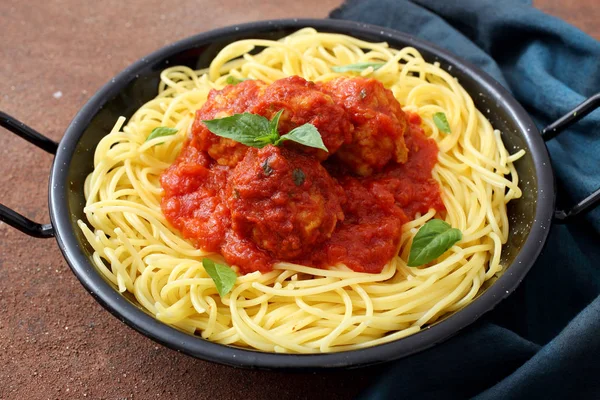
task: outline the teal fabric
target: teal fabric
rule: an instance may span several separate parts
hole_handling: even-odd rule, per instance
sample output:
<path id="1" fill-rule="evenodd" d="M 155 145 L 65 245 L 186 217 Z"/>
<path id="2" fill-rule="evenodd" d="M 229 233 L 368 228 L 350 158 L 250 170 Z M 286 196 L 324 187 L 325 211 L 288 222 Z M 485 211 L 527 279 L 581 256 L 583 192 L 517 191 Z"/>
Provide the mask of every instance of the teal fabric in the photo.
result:
<path id="1" fill-rule="evenodd" d="M 387 372 L 362 395 L 366 399 L 416 398 L 421 399 L 525 399 L 600 398 L 600 210 L 595 210 L 574 223 L 553 226 L 543 253 L 518 289 L 496 309 L 450 340 L 433 348 L 389 365 Z M 459 2 L 435 0 L 359 0 L 347 2 L 331 13 L 331 18 L 354 20 L 395 29 L 432 42 L 479 66 L 512 92 L 541 128 L 554 121 L 590 96 L 600 91 L 600 43 L 569 24 L 534 9 L 529 1 L 511 0 L 464 0 Z M 596 111 L 548 143 L 557 180 L 560 204 L 569 204 L 586 196 L 600 185 L 600 111 Z"/>

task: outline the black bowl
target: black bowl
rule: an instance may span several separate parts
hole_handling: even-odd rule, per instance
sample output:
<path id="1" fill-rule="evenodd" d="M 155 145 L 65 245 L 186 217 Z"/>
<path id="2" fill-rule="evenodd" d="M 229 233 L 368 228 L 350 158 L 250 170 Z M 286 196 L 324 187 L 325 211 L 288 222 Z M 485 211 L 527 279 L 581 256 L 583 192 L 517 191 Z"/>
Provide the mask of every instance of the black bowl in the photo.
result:
<path id="1" fill-rule="evenodd" d="M 365 366 L 401 358 L 435 345 L 447 339 L 491 309 L 512 292 L 522 280 L 540 253 L 547 237 L 554 211 L 554 182 L 548 153 L 538 130 L 529 116 L 508 91 L 482 71 L 434 45 L 396 31 L 359 23 L 330 20 L 278 20 L 260 22 L 228 27 L 197 35 L 163 48 L 133 64 L 113 79 L 91 98 L 72 121 L 58 147 L 50 178 L 50 213 L 54 232 L 64 257 L 85 288 L 112 314 L 141 333 L 171 348 L 202 359 L 239 367 L 278 369 L 318 369 Z M 429 63 L 436 61 L 453 74 L 471 95 L 478 109 L 489 110 L 486 114 L 494 127 L 502 131 L 504 144 L 510 152 L 524 148 L 527 154 L 515 164 L 523 185 L 523 197 L 510 202 L 508 212 L 511 228 L 508 242 L 502 249 L 502 263 L 508 265 L 503 274 L 485 286 L 472 303 L 415 334 L 393 342 L 364 349 L 325 354 L 302 355 L 269 353 L 212 343 L 164 324 L 142 309 L 132 296 L 122 295 L 100 274 L 92 262 L 92 250 L 75 222 L 79 219 L 85 220 L 83 186 L 86 176 L 93 170 L 93 155 L 96 145 L 111 129 L 119 116 L 129 117 L 143 104 L 156 96 L 161 70 L 174 65 L 185 65 L 195 69 L 206 67 L 222 48 L 233 41 L 249 38 L 278 39 L 304 27 L 313 27 L 320 31 L 342 33 L 369 41 L 386 41 L 395 49 L 413 45 Z"/>

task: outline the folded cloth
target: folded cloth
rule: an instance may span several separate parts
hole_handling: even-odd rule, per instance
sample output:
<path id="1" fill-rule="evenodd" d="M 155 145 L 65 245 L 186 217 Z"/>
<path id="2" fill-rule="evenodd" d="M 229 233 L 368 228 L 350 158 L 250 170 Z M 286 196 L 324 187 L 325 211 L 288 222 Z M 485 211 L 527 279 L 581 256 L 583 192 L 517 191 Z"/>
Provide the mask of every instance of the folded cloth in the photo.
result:
<path id="1" fill-rule="evenodd" d="M 600 398 L 600 208 L 573 223 L 553 226 L 543 253 L 518 289 L 495 310 L 450 340 L 433 348 L 389 365 L 387 372 L 362 395 L 367 399 L 408 398 L 415 395 L 420 399 L 463 399 Z M 590 96 L 600 91 L 600 43 L 577 29 L 532 7 L 528 0 L 464 0 L 458 3 L 435 0 L 350 0 L 331 13 L 331 18 L 353 20 L 396 29 L 430 41 L 479 66 L 512 92 L 541 128 L 554 121 Z M 596 111 L 548 143 L 557 179 L 559 199 L 567 204 L 585 197 L 600 185 L 600 111 Z"/>

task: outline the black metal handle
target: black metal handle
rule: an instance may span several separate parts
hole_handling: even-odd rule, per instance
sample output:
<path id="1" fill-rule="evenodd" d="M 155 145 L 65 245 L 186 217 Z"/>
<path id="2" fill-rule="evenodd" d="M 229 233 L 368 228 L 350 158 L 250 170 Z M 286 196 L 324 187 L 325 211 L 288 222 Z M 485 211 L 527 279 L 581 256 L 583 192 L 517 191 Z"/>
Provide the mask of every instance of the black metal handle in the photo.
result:
<path id="1" fill-rule="evenodd" d="M 597 93 L 551 124 L 542 130 L 542 136 L 545 142 L 555 137 L 567 128 L 575 123 L 593 111 L 600 107 L 600 93 Z M 556 210 L 554 217 L 557 222 L 562 223 L 568 222 L 575 217 L 583 214 L 595 208 L 600 202 L 600 187 L 584 199 L 580 201 L 571 208 L 567 210 Z"/>
<path id="2" fill-rule="evenodd" d="M 4 222 L 13 227 L 31 236 L 39 238 L 48 238 L 54 236 L 54 231 L 51 224 L 40 224 L 33 221 L 0 203 L 0 221 Z M 55 154 L 58 148 L 58 144 L 17 120 L 4 112 L 0 111 L 0 125 L 15 134 L 51 154 Z"/>

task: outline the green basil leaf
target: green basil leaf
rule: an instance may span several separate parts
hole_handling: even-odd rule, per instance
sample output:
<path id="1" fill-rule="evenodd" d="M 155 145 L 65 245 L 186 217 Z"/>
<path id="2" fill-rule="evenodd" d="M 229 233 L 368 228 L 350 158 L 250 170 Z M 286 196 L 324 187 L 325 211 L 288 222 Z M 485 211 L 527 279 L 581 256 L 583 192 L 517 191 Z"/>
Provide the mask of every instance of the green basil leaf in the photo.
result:
<path id="1" fill-rule="evenodd" d="M 329 151 L 324 144 L 321 136 L 319 132 L 315 126 L 311 124 L 307 123 L 296 128 L 287 133 L 288 134 L 282 136 L 280 140 L 275 143 L 276 145 L 283 141 L 290 140 L 306 146 L 321 149 L 327 152 Z"/>
<path id="2" fill-rule="evenodd" d="M 215 135 L 231 139 L 251 147 L 261 148 L 269 144 L 277 146 L 287 139 L 306 146 L 317 148 L 328 151 L 323 142 L 319 132 L 313 124 L 305 124 L 294 129 L 284 136 L 279 135 L 277 127 L 283 111 L 282 109 L 274 115 L 271 121 L 262 116 L 248 113 L 238 114 L 228 117 L 210 120 L 203 120 L 208 129 Z"/>
<path id="3" fill-rule="evenodd" d="M 284 110 L 282 109 L 276 113 L 273 117 L 270 122 L 270 130 L 271 134 L 276 135 L 277 135 L 277 139 L 279 139 L 278 126 L 280 118 Z"/>
<path id="4" fill-rule="evenodd" d="M 158 127 L 153 129 L 151 133 L 147 136 L 146 142 L 155 138 L 160 137 L 168 136 L 176 134 L 179 130 L 175 128 L 163 127 Z"/>
<path id="5" fill-rule="evenodd" d="M 250 78 L 237 78 L 231 75 L 226 78 L 226 83 L 229 84 L 235 85 L 241 82 L 248 80 L 253 80 Z"/>
<path id="6" fill-rule="evenodd" d="M 413 240 L 407 265 L 410 267 L 414 267 L 422 265 L 434 260 L 443 254 L 455 244 L 462 239 L 462 233 L 459 229 L 453 228 L 447 223 L 438 219 L 430 220 L 420 228 Z"/>
<path id="7" fill-rule="evenodd" d="M 332 71 L 340 73 L 345 72 L 361 72 L 370 67 L 376 70 L 382 67 L 386 63 L 380 62 L 360 62 L 341 66 L 335 66 L 331 67 Z"/>
<path id="8" fill-rule="evenodd" d="M 445 114 L 442 112 L 438 112 L 433 115 L 433 120 L 435 124 L 438 128 L 441 131 L 445 133 L 451 133 L 451 130 Z"/>
<path id="9" fill-rule="evenodd" d="M 230 292 L 234 285 L 237 277 L 236 273 L 228 266 L 216 263 L 209 259 L 204 259 L 202 262 L 205 269 L 208 274 L 214 282 L 218 292 L 221 297 L 225 296 L 226 294 Z"/>
<path id="10" fill-rule="evenodd" d="M 269 144 L 273 144 L 274 143 L 279 139 L 279 136 L 276 132 L 275 134 L 271 133 L 270 134 L 257 137 L 254 139 L 254 143 L 255 143 L 253 147 L 256 147 L 261 148 Z"/>
<path id="11" fill-rule="evenodd" d="M 270 123 L 268 119 L 262 116 L 249 113 L 235 114 L 232 116 L 218 119 L 208 120 L 203 120 L 208 129 L 215 135 L 231 139 L 251 147 L 261 148 L 273 142 L 272 136 L 270 132 Z"/>

